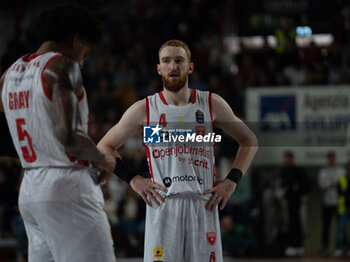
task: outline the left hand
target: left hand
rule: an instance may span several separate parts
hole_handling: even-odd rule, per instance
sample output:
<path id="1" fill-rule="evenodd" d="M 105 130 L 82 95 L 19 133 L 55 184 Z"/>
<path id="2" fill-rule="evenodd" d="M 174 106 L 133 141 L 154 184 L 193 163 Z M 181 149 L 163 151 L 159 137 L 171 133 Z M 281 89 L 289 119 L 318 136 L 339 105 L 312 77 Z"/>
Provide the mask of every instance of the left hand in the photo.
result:
<path id="1" fill-rule="evenodd" d="M 223 210 L 229 198 L 234 191 L 237 185 L 236 183 L 226 178 L 225 179 L 217 182 L 214 187 L 205 191 L 203 194 L 204 196 L 210 194 L 212 194 L 211 198 L 208 201 L 206 205 L 206 209 L 209 210 L 214 211 L 220 202 L 221 200 L 220 210 Z"/>
<path id="2" fill-rule="evenodd" d="M 147 205 L 152 206 L 151 200 L 158 206 L 160 206 L 160 202 L 164 203 L 165 199 L 156 191 L 156 189 L 165 192 L 163 193 L 167 193 L 167 189 L 159 184 L 153 183 L 151 179 L 145 178 L 139 175 L 137 175 L 130 181 L 130 185 L 134 191 L 140 195 L 143 199 Z"/>

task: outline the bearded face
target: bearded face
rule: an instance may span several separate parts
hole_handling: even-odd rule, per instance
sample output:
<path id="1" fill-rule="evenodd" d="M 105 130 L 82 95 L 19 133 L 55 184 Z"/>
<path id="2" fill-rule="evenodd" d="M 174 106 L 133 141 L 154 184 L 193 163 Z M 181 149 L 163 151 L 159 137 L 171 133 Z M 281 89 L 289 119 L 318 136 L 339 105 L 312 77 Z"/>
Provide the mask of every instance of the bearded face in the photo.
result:
<path id="1" fill-rule="evenodd" d="M 179 91 L 181 89 L 186 85 L 188 77 L 188 72 L 184 73 L 181 75 L 178 73 L 174 72 L 167 75 L 162 75 L 162 80 L 164 88 L 170 91 L 175 92 Z"/>
<path id="2" fill-rule="evenodd" d="M 168 47 L 163 48 L 159 55 L 160 62 L 157 66 L 158 73 L 162 76 L 163 87 L 167 90 L 172 92 L 176 92 L 183 88 L 187 86 L 188 82 L 188 76 L 193 70 L 193 63 L 190 62 L 185 50 L 181 47 L 166 46 Z"/>

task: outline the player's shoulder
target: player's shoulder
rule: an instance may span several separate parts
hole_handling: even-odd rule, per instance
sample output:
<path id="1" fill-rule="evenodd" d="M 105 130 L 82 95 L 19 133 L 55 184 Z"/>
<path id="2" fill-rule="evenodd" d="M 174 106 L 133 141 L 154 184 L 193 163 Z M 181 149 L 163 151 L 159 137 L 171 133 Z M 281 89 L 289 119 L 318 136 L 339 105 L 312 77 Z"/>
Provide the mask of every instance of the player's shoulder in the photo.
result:
<path id="1" fill-rule="evenodd" d="M 66 73 L 66 72 L 79 70 L 79 66 L 77 62 L 65 56 L 61 55 L 56 55 L 58 56 L 53 56 L 54 59 L 51 59 L 46 66 L 45 69 L 52 71 L 55 73 Z"/>
<path id="2" fill-rule="evenodd" d="M 213 106 L 216 105 L 220 105 L 227 104 L 227 103 L 224 98 L 219 95 L 215 93 L 210 93 Z"/>
<path id="3" fill-rule="evenodd" d="M 126 120 L 129 123 L 139 124 L 141 125 L 146 121 L 147 117 L 146 103 L 146 99 L 142 99 L 140 100 L 139 100 L 133 104 L 127 109 L 122 118 L 123 122 L 124 121 Z"/>
<path id="4" fill-rule="evenodd" d="M 136 101 L 134 104 L 132 104 L 130 108 L 133 108 L 134 110 L 143 111 L 141 110 L 145 111 L 146 103 L 146 98 Z"/>
<path id="5" fill-rule="evenodd" d="M 127 111 L 130 113 L 132 113 L 135 118 L 138 118 L 136 117 L 146 115 L 146 98 L 142 99 L 137 101 L 129 107 Z"/>

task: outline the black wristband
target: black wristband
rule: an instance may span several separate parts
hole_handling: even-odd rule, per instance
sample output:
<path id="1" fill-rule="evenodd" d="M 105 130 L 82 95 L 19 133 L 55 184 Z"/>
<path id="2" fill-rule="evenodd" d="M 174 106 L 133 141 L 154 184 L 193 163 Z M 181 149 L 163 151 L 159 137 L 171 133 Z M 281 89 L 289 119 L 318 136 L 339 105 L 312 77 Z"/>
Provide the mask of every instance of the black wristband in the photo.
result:
<path id="1" fill-rule="evenodd" d="M 243 174 L 242 175 L 242 171 L 236 168 L 233 168 L 229 173 L 226 178 L 227 178 L 236 183 L 237 184 L 238 184 Z"/>
<path id="2" fill-rule="evenodd" d="M 116 166 L 114 170 L 114 174 L 118 177 L 124 181 L 128 183 L 137 175 L 136 171 L 132 170 L 127 163 L 126 163 L 120 158 L 116 158 Z"/>

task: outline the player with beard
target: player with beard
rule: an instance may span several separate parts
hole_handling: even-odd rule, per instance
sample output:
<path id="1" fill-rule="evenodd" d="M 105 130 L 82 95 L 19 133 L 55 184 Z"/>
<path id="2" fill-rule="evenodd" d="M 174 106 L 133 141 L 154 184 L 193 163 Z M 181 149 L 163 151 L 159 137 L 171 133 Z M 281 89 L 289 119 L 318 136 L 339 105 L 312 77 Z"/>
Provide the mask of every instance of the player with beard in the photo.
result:
<path id="1" fill-rule="evenodd" d="M 210 261 L 223 262 L 222 253 L 218 212 L 218 206 L 221 201 L 220 209 L 224 208 L 228 199 L 235 189 L 241 177 L 247 170 L 257 150 L 257 140 L 255 136 L 243 122 L 237 118 L 227 103 L 217 94 L 188 89 L 188 75 L 193 72 L 194 65 L 191 61 L 191 54 L 189 48 L 184 42 L 177 40 L 171 40 L 164 43 L 159 50 L 159 63 L 157 67 L 158 74 L 162 76 L 163 87 L 162 91 L 137 102 L 126 111 L 120 120 L 105 136 L 98 144 L 98 148 L 103 152 L 117 158 L 117 166 L 115 172 L 119 177 L 130 183 L 131 187 L 147 202 L 144 262 L 162 261 L 197 262 Z M 163 128 L 176 129 L 183 123 L 198 134 L 213 132 L 214 125 L 222 129 L 236 140 L 240 146 L 231 170 L 225 179 L 215 182 L 215 165 L 214 145 L 206 143 L 197 143 L 188 151 L 189 145 L 178 143 L 168 145 L 153 143 L 144 143 L 150 172 L 151 179 L 144 178 L 133 171 L 121 160 L 117 151 L 127 140 L 131 136 L 145 126 L 161 125 Z M 153 128 L 154 134 L 159 128 Z"/>

